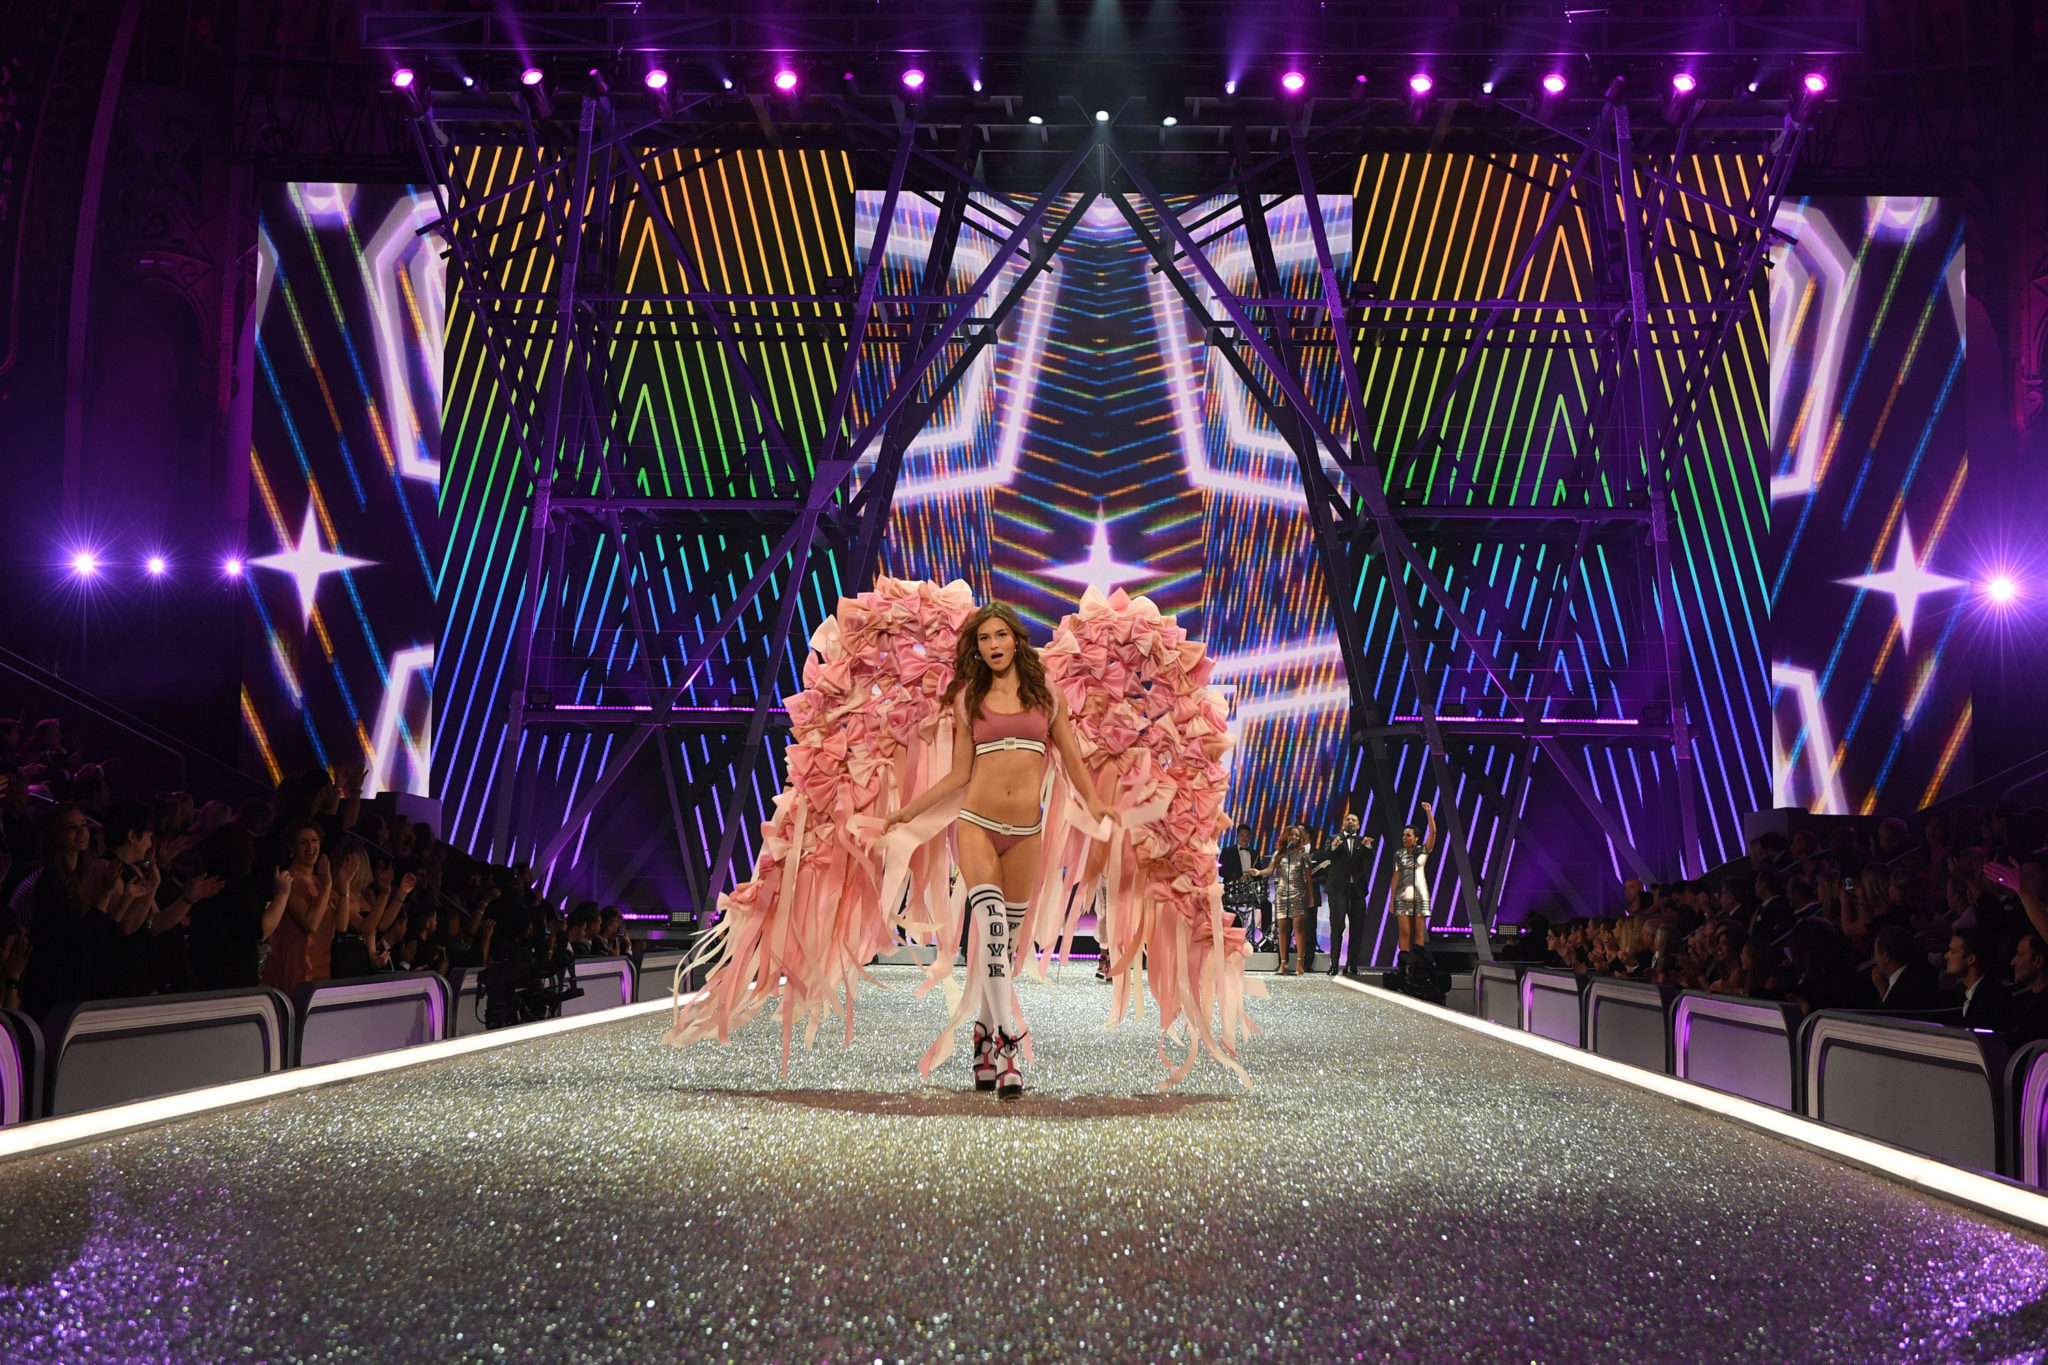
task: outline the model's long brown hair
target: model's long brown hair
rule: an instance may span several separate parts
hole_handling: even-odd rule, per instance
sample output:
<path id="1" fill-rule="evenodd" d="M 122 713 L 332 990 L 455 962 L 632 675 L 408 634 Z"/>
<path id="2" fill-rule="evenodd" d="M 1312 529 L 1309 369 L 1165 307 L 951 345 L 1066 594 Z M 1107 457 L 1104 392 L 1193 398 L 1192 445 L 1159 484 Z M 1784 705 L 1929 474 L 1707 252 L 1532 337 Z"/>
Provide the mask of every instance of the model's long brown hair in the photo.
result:
<path id="1" fill-rule="evenodd" d="M 983 716 L 983 703 L 995 678 L 992 670 L 980 654 L 976 638 L 980 627 L 992 619 L 999 620 L 1010 629 L 1015 643 L 1014 666 L 1017 677 L 1020 702 L 1025 710 L 1043 709 L 1050 719 L 1054 708 L 1053 696 L 1040 658 L 1018 613 L 1008 604 L 992 602 L 976 610 L 961 626 L 956 649 L 954 677 L 943 699 L 948 706 L 964 693 L 969 723 Z"/>

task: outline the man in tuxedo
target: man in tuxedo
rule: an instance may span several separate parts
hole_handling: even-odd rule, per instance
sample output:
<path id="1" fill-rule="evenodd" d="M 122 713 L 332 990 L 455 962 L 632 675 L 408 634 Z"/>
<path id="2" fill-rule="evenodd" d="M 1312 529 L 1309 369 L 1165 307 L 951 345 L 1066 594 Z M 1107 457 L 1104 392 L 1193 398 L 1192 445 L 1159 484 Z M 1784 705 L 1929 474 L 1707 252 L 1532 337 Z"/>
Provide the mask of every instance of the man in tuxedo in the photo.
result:
<path id="1" fill-rule="evenodd" d="M 1330 934 L 1330 976 L 1336 976 L 1340 970 L 1355 978 L 1368 949 L 1362 945 L 1366 934 L 1365 899 L 1370 879 L 1370 855 L 1375 840 L 1360 834 L 1360 821 L 1356 815 L 1345 815 L 1340 833 L 1329 841 L 1318 870 L 1323 873 L 1329 908 Z M 1345 959 L 1344 944 L 1347 927 L 1350 935 L 1349 960 Z"/>
<path id="2" fill-rule="evenodd" d="M 1900 1012 L 1929 1010 L 1941 1007 L 1938 976 L 1922 955 L 1910 930 L 1900 925 L 1888 925 L 1876 935 L 1872 980 L 1880 998 L 1879 1009 Z"/>
<path id="3" fill-rule="evenodd" d="M 1962 1027 L 1997 1032 L 2006 1027 L 2011 1011 L 2012 997 L 1988 974 L 1995 963 L 1994 939 L 1981 928 L 1957 929 L 1952 935 L 1945 959 L 1945 969 L 1962 982 Z"/>
<path id="4" fill-rule="evenodd" d="M 2010 999 L 2011 1015 L 2004 1029 L 2003 1038 L 2009 1049 L 2016 1051 L 2032 1042 L 2048 1038 L 2048 945 L 2039 934 L 2029 932 L 2021 937 L 2012 961 L 2015 991 Z"/>

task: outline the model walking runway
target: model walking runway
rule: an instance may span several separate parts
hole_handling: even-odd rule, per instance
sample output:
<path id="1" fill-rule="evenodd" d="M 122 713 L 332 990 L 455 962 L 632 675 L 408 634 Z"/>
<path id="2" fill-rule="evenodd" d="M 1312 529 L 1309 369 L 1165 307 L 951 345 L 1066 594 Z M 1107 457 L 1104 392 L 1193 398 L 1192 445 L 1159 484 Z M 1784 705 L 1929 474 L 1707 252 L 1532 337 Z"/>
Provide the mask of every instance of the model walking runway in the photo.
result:
<path id="1" fill-rule="evenodd" d="M 1071 968 L 1059 984 L 1019 983 L 1024 1007 L 1046 1023 L 1033 1090 L 1011 1106 L 975 1092 L 965 1068 L 923 1083 L 913 1065 L 930 1040 L 931 1003 L 911 998 L 916 971 L 882 971 L 853 1049 L 797 1050 L 784 1083 L 776 1031 L 748 1030 L 728 1048 L 665 1049 L 662 1019 L 631 1020 L 0 1166 L 0 1359 L 736 1360 L 1179 1359 L 1492 1361 L 1885 1361 L 2033 1359 L 2048 1331 L 2048 1251 L 2040 1243 L 1817 1156 L 1315 979 L 1276 982 L 1248 1054 L 1255 1090 L 1213 1068 L 1160 1095 L 1156 1032 L 1143 1026 L 1100 1032 L 1103 987 Z"/>

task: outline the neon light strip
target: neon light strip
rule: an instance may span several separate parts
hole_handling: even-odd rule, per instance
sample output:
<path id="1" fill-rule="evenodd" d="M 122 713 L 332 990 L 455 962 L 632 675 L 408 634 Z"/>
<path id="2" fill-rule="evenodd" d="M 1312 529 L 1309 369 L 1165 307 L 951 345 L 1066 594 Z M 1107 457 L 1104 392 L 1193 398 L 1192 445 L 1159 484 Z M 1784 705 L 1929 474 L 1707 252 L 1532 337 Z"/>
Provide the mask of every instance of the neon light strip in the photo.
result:
<path id="1" fill-rule="evenodd" d="M 1522 1031 L 1507 1028 L 1409 997 L 1339 977 L 1337 985 L 1426 1015 L 1700 1110 L 1719 1115 L 1933 1195 L 2029 1228 L 2048 1232 L 2048 1194 L 2036 1193 L 1995 1178 L 1963 1169 L 1694 1083 L 1638 1068 Z"/>

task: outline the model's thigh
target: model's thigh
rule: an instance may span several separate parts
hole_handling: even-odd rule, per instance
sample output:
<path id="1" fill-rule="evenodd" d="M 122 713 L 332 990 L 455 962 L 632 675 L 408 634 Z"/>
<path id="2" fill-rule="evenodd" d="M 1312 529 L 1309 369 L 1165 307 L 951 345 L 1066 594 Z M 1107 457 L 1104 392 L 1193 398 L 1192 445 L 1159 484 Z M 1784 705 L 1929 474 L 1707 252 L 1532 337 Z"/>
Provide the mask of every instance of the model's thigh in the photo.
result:
<path id="1" fill-rule="evenodd" d="M 1042 850 L 1043 835 L 1032 835 L 1022 840 L 1000 856 L 1000 883 L 1007 901 L 1018 902 L 1029 900 L 1036 891 Z"/>
<path id="2" fill-rule="evenodd" d="M 956 826 L 956 856 L 961 876 L 968 887 L 986 884 L 1001 884 L 1001 865 L 988 832 L 980 827 L 962 820 Z"/>

